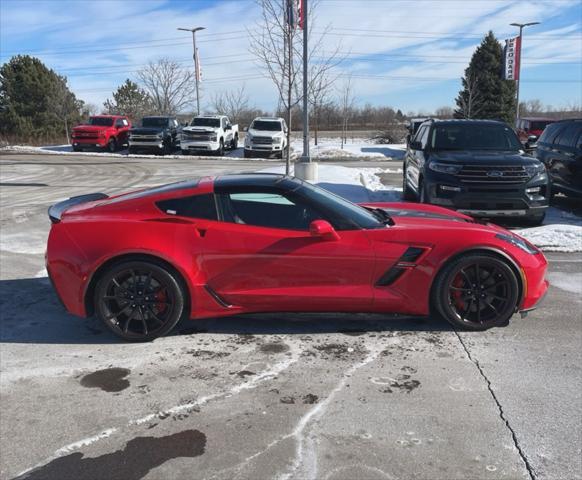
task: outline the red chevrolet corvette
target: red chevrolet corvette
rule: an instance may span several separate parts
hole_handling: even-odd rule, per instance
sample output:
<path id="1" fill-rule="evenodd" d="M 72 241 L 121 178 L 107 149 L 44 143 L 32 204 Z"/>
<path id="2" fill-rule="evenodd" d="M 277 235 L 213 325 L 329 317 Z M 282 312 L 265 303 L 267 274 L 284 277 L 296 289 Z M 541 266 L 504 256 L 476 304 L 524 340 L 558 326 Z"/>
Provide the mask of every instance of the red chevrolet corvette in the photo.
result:
<path id="1" fill-rule="evenodd" d="M 339 312 L 388 312 L 419 316 L 438 314 L 456 326 L 476 331 L 506 324 L 514 313 L 532 310 L 549 287 L 544 277 L 547 265 L 544 255 L 524 239 L 504 229 L 440 207 L 405 203 L 356 205 L 325 190 L 291 177 L 267 174 L 245 174 L 196 179 L 112 197 L 102 194 L 83 195 L 54 205 L 48 210 L 52 223 L 46 257 L 47 271 L 66 310 L 82 317 L 96 314 L 114 333 L 127 340 L 149 340 L 168 333 L 183 316 L 196 319 L 252 312 L 284 311 Z"/>

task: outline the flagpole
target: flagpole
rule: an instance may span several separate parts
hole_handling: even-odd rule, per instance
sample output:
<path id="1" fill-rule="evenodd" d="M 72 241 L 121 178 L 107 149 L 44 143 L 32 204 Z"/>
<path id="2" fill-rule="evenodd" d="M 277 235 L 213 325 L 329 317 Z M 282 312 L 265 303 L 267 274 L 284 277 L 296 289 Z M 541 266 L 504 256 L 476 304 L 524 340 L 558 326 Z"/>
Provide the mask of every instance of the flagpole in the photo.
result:
<path id="1" fill-rule="evenodd" d="M 520 73 L 522 60 L 522 56 L 521 52 L 523 47 L 523 29 L 526 27 L 540 24 L 540 22 L 532 22 L 523 24 L 515 23 L 511 23 L 510 26 L 515 26 L 519 28 L 519 49 L 517 50 L 518 56 L 519 61 L 517 62 L 516 81 L 516 103 L 517 101 L 516 110 L 516 124 L 520 117 L 519 92 L 521 80 L 521 75 Z"/>

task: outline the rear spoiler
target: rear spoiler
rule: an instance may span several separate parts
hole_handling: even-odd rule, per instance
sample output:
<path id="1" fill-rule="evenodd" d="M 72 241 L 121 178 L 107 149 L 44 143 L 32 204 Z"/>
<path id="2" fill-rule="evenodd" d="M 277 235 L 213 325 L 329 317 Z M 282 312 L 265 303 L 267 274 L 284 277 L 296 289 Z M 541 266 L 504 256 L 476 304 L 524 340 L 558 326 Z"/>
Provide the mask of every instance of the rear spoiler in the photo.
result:
<path id="1" fill-rule="evenodd" d="M 48 213 L 49 217 L 52 223 L 58 223 L 61 219 L 62 213 L 71 207 L 77 205 L 90 202 L 104 199 L 109 198 L 107 194 L 101 193 L 93 193 L 89 194 L 71 197 L 67 200 L 57 203 L 48 208 Z"/>

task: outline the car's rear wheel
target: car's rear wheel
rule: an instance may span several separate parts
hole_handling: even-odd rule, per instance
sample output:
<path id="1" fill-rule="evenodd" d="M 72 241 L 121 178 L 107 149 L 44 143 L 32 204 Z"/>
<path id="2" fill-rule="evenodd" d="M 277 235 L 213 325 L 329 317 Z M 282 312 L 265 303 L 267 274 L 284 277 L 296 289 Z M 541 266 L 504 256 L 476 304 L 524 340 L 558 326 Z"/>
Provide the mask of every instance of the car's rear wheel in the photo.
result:
<path id="1" fill-rule="evenodd" d="M 418 199 L 419 203 L 430 203 L 428 200 L 426 191 L 423 179 L 421 178 L 418 183 Z"/>
<path id="2" fill-rule="evenodd" d="M 97 315 L 113 333 L 127 341 L 149 341 L 169 333 L 178 322 L 185 312 L 185 292 L 178 275 L 162 264 L 152 261 L 124 261 L 111 266 L 98 280 L 95 290 L 95 311 Z"/>
<path id="3" fill-rule="evenodd" d="M 543 214 L 533 215 L 529 216 L 525 218 L 525 221 L 528 226 L 532 226 L 533 227 L 538 226 L 542 224 L 545 218 L 545 213 L 541 213 Z"/>
<path id="4" fill-rule="evenodd" d="M 506 325 L 511 317 L 515 312 L 519 297 L 519 286 L 517 278 L 511 267 L 503 260 L 494 255 L 483 253 L 469 253 L 458 258 L 447 265 L 443 269 L 438 275 L 432 290 L 432 303 L 441 315 L 454 326 L 469 330 L 485 330 L 492 327 Z"/>
<path id="5" fill-rule="evenodd" d="M 219 147 L 217 151 L 217 155 L 220 156 L 224 156 L 224 143 L 223 139 L 220 139 Z"/>
<path id="6" fill-rule="evenodd" d="M 73 146 L 73 150 L 74 152 L 78 152 L 82 151 L 82 147 L 77 146 Z"/>
<path id="7" fill-rule="evenodd" d="M 238 137 L 239 136 L 235 135 L 231 143 L 231 148 L 232 150 L 236 150 L 238 147 Z"/>

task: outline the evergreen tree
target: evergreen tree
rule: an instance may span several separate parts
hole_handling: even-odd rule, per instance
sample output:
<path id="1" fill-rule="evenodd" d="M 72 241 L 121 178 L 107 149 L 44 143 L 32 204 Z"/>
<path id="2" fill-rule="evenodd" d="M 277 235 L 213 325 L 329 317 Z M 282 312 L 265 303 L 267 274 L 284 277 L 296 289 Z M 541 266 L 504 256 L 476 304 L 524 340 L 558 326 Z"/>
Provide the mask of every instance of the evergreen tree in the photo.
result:
<path id="1" fill-rule="evenodd" d="M 48 141 L 62 140 L 64 136 L 68 136 L 70 126 L 80 121 L 83 102 L 77 99 L 68 87 L 66 78 L 57 74 L 52 70 L 47 68 L 39 59 L 25 55 L 18 55 L 13 57 L 0 67 L 0 134 L 13 140 L 25 140 Z"/>
<path id="2" fill-rule="evenodd" d="M 457 108 L 455 112 L 455 118 L 474 118 L 502 120 L 512 124 L 515 116 L 515 82 L 502 79 L 503 51 L 502 46 L 495 37 L 492 31 L 489 31 L 473 55 L 462 79 L 462 88 L 456 100 Z"/>
<path id="3" fill-rule="evenodd" d="M 116 91 L 112 94 L 113 99 L 108 99 L 104 104 L 105 109 L 108 114 L 121 115 L 127 115 L 134 123 L 143 117 L 154 112 L 153 103 L 149 95 L 135 83 L 128 79 L 126 79 L 125 83 L 118 87 Z"/>

